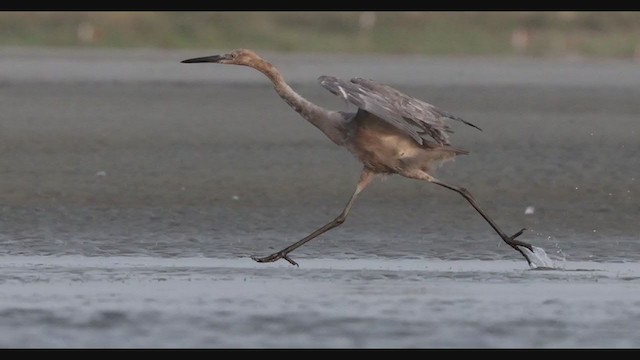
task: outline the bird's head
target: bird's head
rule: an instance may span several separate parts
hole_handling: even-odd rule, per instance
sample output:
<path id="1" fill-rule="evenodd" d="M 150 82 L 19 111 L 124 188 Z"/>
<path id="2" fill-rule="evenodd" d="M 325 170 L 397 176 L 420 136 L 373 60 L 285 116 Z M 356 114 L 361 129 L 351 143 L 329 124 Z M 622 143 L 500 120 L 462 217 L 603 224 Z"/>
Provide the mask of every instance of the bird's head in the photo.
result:
<path id="1" fill-rule="evenodd" d="M 182 63 L 210 63 L 229 64 L 249 66 L 255 67 L 259 63 L 264 61 L 261 57 L 251 50 L 245 49 L 237 49 L 227 54 L 202 57 L 189 59 L 182 61 Z"/>

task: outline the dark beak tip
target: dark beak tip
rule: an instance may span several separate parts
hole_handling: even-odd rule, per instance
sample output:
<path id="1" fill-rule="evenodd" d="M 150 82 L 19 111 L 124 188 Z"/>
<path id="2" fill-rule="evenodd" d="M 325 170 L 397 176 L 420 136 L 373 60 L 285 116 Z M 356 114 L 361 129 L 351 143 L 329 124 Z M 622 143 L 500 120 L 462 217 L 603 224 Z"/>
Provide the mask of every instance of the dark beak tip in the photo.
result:
<path id="1" fill-rule="evenodd" d="M 188 59 L 181 61 L 181 63 L 216 63 L 220 61 L 221 60 L 225 59 L 225 56 L 218 55 L 214 55 L 214 56 L 201 57 Z"/>
<path id="2" fill-rule="evenodd" d="M 194 63 L 205 62 L 198 59 L 187 59 L 180 62 L 183 63 Z"/>

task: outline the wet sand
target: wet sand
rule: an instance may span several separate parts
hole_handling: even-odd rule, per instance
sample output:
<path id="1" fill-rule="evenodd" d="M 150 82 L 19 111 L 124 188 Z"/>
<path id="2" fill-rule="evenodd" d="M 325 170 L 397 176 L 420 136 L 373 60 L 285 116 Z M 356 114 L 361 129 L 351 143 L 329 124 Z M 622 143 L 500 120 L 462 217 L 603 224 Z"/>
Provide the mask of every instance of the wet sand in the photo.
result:
<path id="1" fill-rule="evenodd" d="M 591 271 L 530 271 L 517 253 L 503 245 L 487 225 L 458 195 L 421 183 L 393 176 L 375 183 L 358 200 L 346 224 L 295 252 L 300 270 L 284 264 L 253 264 L 248 255 L 265 255 L 293 242 L 334 217 L 351 195 L 361 166 L 349 153 L 331 143 L 284 104 L 261 74 L 246 68 L 178 63 L 201 52 L 5 49 L 0 52 L 0 148 L 0 331 L 3 347 L 139 347 L 263 347 L 573 347 L 635 347 L 640 342 L 632 327 L 638 318 L 637 263 L 640 259 L 640 121 L 640 67 L 631 62 L 563 60 L 333 56 L 272 54 L 268 56 L 303 95 L 324 106 L 344 111 L 351 108 L 316 84 L 318 75 L 361 76 L 386 82 L 481 126 L 482 131 L 456 125 L 452 143 L 472 152 L 439 170 L 438 177 L 468 188 L 507 233 L 527 226 L 523 239 L 543 248 L 566 268 Z M 296 315 L 278 323 L 290 310 Z"/>

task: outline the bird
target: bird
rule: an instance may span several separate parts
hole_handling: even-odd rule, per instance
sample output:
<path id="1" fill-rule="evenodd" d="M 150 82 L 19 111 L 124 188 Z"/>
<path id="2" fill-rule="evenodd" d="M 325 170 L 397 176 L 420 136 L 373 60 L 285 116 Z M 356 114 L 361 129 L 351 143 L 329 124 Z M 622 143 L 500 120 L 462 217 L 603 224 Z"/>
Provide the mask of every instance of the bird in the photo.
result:
<path id="1" fill-rule="evenodd" d="M 181 63 L 211 63 L 247 66 L 261 72 L 273 83 L 276 93 L 303 118 L 317 128 L 334 143 L 347 149 L 362 163 L 363 167 L 354 192 L 338 216 L 302 239 L 268 256 L 250 256 L 253 260 L 263 263 L 284 259 L 292 265 L 300 266 L 290 257 L 290 253 L 322 234 L 344 223 L 357 197 L 377 176 L 397 174 L 407 178 L 428 182 L 458 193 L 476 210 L 501 238 L 507 244 L 522 255 L 531 266 L 532 261 L 523 248 L 533 253 L 533 246 L 517 239 L 527 228 L 523 228 L 510 237 L 482 210 L 474 196 L 465 188 L 448 184 L 433 176 L 433 171 L 443 163 L 452 160 L 457 156 L 470 154 L 465 150 L 450 144 L 449 135 L 453 133 L 450 124 L 455 121 L 480 130 L 476 125 L 423 101 L 410 96 L 390 86 L 372 80 L 357 77 L 346 81 L 336 77 L 323 75 L 318 78 L 320 85 L 330 92 L 357 107 L 357 112 L 332 111 L 316 105 L 293 90 L 276 67 L 250 49 L 237 49 L 225 54 L 193 58 L 181 61 Z"/>

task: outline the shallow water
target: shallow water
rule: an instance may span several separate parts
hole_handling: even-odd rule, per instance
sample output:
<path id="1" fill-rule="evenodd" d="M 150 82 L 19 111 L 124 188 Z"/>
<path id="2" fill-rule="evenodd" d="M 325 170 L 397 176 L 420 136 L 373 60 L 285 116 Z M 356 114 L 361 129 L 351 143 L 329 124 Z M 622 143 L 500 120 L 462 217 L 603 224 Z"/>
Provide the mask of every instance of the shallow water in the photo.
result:
<path id="1" fill-rule="evenodd" d="M 563 271 L 531 271 L 522 262 L 508 261 L 361 258 L 357 259 L 305 259 L 300 270 L 285 264 L 260 265 L 248 259 L 117 257 L 63 256 L 59 257 L 13 256 L 3 258 L 2 288 L 0 318 L 1 346 L 146 347 L 570 347 L 636 347 L 640 338 L 636 326 L 640 316 L 640 267 L 638 263 L 565 262 Z"/>
<path id="2" fill-rule="evenodd" d="M 297 90 L 322 105 L 345 111 L 346 105 L 313 82 L 318 75 L 361 76 L 382 80 L 479 125 L 484 131 L 456 126 L 453 143 L 472 152 L 443 167 L 436 176 L 469 189 L 508 234 L 528 228 L 519 238 L 545 250 L 557 270 L 531 270 L 519 254 L 504 244 L 458 194 L 395 176 L 377 181 L 359 197 L 346 224 L 292 253 L 300 268 L 285 263 L 256 264 L 249 255 L 267 255 L 297 240 L 337 215 L 353 191 L 361 166 L 347 152 L 335 146 L 283 104 L 261 75 L 248 69 L 178 64 L 180 60 L 201 54 L 170 52 L 56 51 L 9 49 L 0 51 L 0 277 L 0 347 L 638 347 L 640 338 L 635 326 L 640 318 L 640 215 L 639 68 L 633 63 L 548 60 L 441 59 L 389 58 L 327 56 L 325 63 L 311 57 L 272 55 Z"/>

